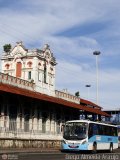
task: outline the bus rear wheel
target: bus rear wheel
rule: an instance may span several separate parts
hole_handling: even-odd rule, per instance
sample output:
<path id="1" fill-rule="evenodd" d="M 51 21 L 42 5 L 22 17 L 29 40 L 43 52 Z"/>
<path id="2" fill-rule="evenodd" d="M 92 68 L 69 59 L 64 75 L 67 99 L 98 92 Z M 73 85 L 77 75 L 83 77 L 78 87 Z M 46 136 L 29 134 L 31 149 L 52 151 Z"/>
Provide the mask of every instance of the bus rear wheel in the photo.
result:
<path id="1" fill-rule="evenodd" d="M 112 153 L 113 153 L 113 144 L 111 143 L 110 145 L 109 152 Z"/>
<path id="2" fill-rule="evenodd" d="M 95 142 L 93 145 L 93 148 L 92 152 L 93 154 L 97 153 L 97 144 Z"/>

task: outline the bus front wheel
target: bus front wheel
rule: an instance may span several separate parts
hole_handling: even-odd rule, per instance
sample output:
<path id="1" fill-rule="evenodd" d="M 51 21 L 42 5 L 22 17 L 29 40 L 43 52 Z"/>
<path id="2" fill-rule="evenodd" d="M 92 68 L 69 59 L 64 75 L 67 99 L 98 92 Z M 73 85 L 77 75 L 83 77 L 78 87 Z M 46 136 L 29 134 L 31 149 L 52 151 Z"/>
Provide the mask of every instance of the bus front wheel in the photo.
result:
<path id="1" fill-rule="evenodd" d="M 111 142 L 110 145 L 109 152 L 112 153 L 113 151 L 113 144 Z"/>

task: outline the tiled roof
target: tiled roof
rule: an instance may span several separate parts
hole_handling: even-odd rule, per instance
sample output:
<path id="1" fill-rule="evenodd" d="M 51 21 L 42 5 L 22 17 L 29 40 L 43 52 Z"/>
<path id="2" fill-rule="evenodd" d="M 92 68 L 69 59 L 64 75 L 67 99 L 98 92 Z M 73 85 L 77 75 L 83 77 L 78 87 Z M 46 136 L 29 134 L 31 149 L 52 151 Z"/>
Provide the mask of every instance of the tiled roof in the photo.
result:
<path id="1" fill-rule="evenodd" d="M 103 108 L 94 103 L 90 101 L 80 98 L 80 103 L 82 103 L 86 105 L 90 105 L 95 107 L 96 108 L 101 109 Z"/>
<path id="2" fill-rule="evenodd" d="M 32 98 L 42 100 L 49 102 L 50 102 L 61 105 L 68 107 L 76 108 L 77 109 L 81 110 L 85 110 L 85 111 L 101 115 L 106 116 L 110 116 L 110 115 L 104 112 L 99 109 L 91 108 L 87 106 L 82 105 L 67 101 L 63 99 L 55 97 L 50 96 L 43 94 L 33 91 L 32 91 L 25 89 L 16 87 L 11 85 L 0 83 L 0 91 L 8 92 L 9 93 L 21 95 Z"/>

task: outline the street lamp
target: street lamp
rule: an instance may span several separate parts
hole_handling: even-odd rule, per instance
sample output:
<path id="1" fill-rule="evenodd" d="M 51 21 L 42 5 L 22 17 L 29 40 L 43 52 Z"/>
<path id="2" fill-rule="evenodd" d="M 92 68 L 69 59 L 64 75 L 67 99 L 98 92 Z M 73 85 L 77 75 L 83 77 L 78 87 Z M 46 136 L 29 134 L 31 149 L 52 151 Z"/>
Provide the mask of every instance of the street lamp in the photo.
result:
<path id="1" fill-rule="evenodd" d="M 84 86 L 88 88 L 88 101 L 89 99 L 89 91 L 91 90 L 89 90 L 91 86 L 92 85 L 87 85 L 89 84 L 86 85 Z"/>
<path id="2" fill-rule="evenodd" d="M 100 51 L 94 51 L 93 54 L 94 55 L 96 56 L 96 102 L 98 105 L 98 77 L 99 79 L 98 74 L 98 55 L 102 54 L 101 53 Z"/>

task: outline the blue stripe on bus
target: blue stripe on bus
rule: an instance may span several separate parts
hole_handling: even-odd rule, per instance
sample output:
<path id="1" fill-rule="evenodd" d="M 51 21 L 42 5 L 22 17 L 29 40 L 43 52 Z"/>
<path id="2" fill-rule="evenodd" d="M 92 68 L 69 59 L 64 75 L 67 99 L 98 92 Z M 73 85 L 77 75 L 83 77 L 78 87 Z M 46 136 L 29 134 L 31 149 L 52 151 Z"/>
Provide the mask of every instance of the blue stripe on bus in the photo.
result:
<path id="1" fill-rule="evenodd" d="M 116 136 L 105 136 L 99 135 L 95 135 L 88 139 L 88 142 L 94 142 L 95 141 L 99 143 L 99 142 L 102 143 L 100 142 L 106 143 L 113 142 L 114 143 L 118 143 L 118 137 Z"/>
<path id="2" fill-rule="evenodd" d="M 92 142 L 103 143 L 108 143 L 113 142 L 114 143 L 118 143 L 118 137 L 116 136 L 112 137 L 114 136 L 107 136 L 96 135 L 92 136 L 92 137 L 88 139 L 88 143 L 83 144 L 78 144 L 80 143 L 74 144 L 72 146 L 72 142 L 71 144 L 67 144 L 63 143 L 61 144 L 61 148 L 65 150 L 77 150 L 75 151 L 80 150 L 88 150 L 88 144 L 90 142 L 94 143 Z"/>

